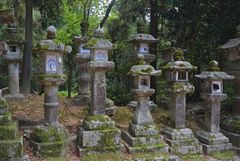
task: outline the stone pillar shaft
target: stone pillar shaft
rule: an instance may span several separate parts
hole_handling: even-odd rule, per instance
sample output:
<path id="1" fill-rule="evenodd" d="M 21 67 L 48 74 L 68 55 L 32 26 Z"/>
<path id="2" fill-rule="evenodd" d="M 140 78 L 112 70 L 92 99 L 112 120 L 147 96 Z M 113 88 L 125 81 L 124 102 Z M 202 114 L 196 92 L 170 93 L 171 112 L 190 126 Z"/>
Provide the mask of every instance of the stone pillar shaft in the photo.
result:
<path id="1" fill-rule="evenodd" d="M 171 122 L 174 128 L 185 128 L 186 114 L 186 97 L 184 93 L 172 93 L 172 96 L 170 98 L 170 108 L 171 118 Z"/>
<path id="2" fill-rule="evenodd" d="M 217 101 L 211 100 L 209 101 L 208 101 L 206 105 L 205 120 L 205 125 L 207 129 L 207 131 L 214 133 L 216 133 L 220 132 L 220 126 L 219 128 L 220 122 L 220 111 L 221 105 L 220 101 Z"/>
<path id="3" fill-rule="evenodd" d="M 10 62 L 8 65 L 8 72 L 9 78 L 8 82 L 9 92 L 11 94 L 19 94 L 19 63 L 15 62 Z"/>
<path id="4" fill-rule="evenodd" d="M 240 78 L 236 78 L 234 81 L 235 93 L 234 100 L 233 111 L 233 115 L 237 117 L 238 118 L 240 118 L 240 106 L 239 108 L 240 102 Z"/>
<path id="5" fill-rule="evenodd" d="M 81 63 L 83 64 L 79 64 L 79 86 L 78 91 L 79 95 L 88 95 L 90 94 L 89 83 L 90 79 L 90 75 L 88 71 L 87 64 L 88 63 Z"/>
<path id="6" fill-rule="evenodd" d="M 93 73 L 91 75 L 91 87 L 92 85 L 91 92 L 91 104 L 90 113 L 94 115 L 101 114 L 105 114 L 105 108 L 106 90 L 106 78 L 105 71 L 101 70 L 102 71 L 93 71 Z"/>
<path id="7" fill-rule="evenodd" d="M 58 86 L 46 86 L 45 84 L 44 89 L 45 94 L 44 97 L 44 119 L 45 123 L 56 124 L 58 123 L 58 105 L 59 107 L 58 98 Z"/>

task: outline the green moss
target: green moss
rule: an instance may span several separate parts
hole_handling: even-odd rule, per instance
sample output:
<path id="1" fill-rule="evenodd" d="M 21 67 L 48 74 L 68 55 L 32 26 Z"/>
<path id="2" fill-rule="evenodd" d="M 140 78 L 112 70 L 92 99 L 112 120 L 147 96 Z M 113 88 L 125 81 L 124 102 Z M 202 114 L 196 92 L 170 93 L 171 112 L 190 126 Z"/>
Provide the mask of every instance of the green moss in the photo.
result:
<path id="1" fill-rule="evenodd" d="M 0 109 L 7 108 L 8 108 L 8 105 L 5 99 L 4 98 L 0 98 Z"/>
<path id="2" fill-rule="evenodd" d="M 231 124 L 233 126 L 240 127 L 240 120 L 236 119 L 232 119 L 234 120 L 229 120 L 228 124 Z"/>
<path id="3" fill-rule="evenodd" d="M 0 140 L 11 140 L 16 138 L 17 134 L 17 124 L 15 123 L 10 124 L 12 125 L 6 126 L 0 126 Z"/>
<path id="4" fill-rule="evenodd" d="M 133 114 L 131 110 L 129 109 L 131 108 L 122 107 L 118 107 L 120 108 L 117 108 L 116 114 L 111 118 L 118 124 L 125 124 L 127 125 L 131 122 Z"/>
<path id="5" fill-rule="evenodd" d="M 88 117 L 87 115 L 86 121 L 90 122 L 91 121 L 99 121 L 104 122 L 111 121 L 110 117 L 106 115 L 89 115 Z"/>
<path id="6" fill-rule="evenodd" d="M 89 40 L 84 47 L 87 48 L 93 47 L 97 45 L 98 39 L 97 38 L 93 38 Z"/>
<path id="7" fill-rule="evenodd" d="M 18 138 L 17 140 L 10 140 L 4 141 L 0 141 L 0 158 L 4 158 L 5 157 L 9 158 L 14 157 L 18 157 L 22 156 L 23 152 L 23 142 L 22 138 Z"/>
<path id="8" fill-rule="evenodd" d="M 208 71 L 220 71 L 220 69 L 218 65 L 218 62 L 214 60 L 210 61 L 209 64 Z"/>
<path id="9" fill-rule="evenodd" d="M 180 156 L 182 160 L 187 161 L 208 161 L 208 158 L 204 157 L 206 156 L 196 154 L 193 154 L 189 155 L 184 155 Z"/>
<path id="10" fill-rule="evenodd" d="M 148 151 L 150 146 L 148 145 L 140 145 L 142 146 L 137 146 L 131 147 L 132 150 L 135 151 L 133 150 L 137 150 L 141 149 L 141 151 L 146 151 L 147 152 Z M 165 143 L 161 143 L 159 144 L 153 145 L 156 149 L 160 149 L 166 147 L 166 144 Z"/>
<path id="11" fill-rule="evenodd" d="M 82 161 L 121 161 L 126 160 L 124 156 L 122 154 L 118 153 L 102 153 L 100 154 L 89 154 L 82 157 Z"/>
<path id="12" fill-rule="evenodd" d="M 49 161 L 67 161 L 65 158 L 61 157 L 48 157 L 45 159 L 42 160 Z"/>
<path id="13" fill-rule="evenodd" d="M 174 54 L 174 60 L 176 61 L 180 61 L 184 60 L 184 54 L 182 50 L 176 50 Z"/>
<path id="14" fill-rule="evenodd" d="M 115 145 L 115 136 L 118 134 L 120 134 L 120 130 L 116 128 L 115 130 L 104 130 L 103 134 L 102 132 L 101 140 L 99 142 L 100 145 L 111 146 Z"/>
<path id="15" fill-rule="evenodd" d="M 7 113 L 3 115 L 0 115 L 0 126 L 7 126 L 11 124 L 12 122 L 12 114 L 11 113 Z"/>
<path id="16" fill-rule="evenodd" d="M 235 152 L 233 151 L 224 151 L 220 152 L 214 152 L 209 154 L 209 156 L 210 156 L 216 159 L 223 160 L 233 160 L 234 156 L 236 156 Z"/>
<path id="17" fill-rule="evenodd" d="M 43 127 L 42 125 L 42 127 L 34 129 L 33 134 L 32 132 L 31 136 L 33 139 L 35 141 L 39 143 L 57 142 L 65 141 L 67 139 L 68 135 L 67 131 L 66 130 L 62 128 L 54 127 L 48 126 L 50 127 Z"/>

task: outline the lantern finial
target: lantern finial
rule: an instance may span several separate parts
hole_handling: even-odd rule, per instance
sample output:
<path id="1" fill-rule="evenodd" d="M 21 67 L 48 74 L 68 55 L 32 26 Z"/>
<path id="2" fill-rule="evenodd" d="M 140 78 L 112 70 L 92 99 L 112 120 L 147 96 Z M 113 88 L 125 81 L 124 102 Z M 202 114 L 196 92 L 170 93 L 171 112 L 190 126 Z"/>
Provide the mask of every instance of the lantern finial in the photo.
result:
<path id="1" fill-rule="evenodd" d="M 55 39 L 57 30 L 56 29 L 55 27 L 51 25 L 51 27 L 50 25 L 47 29 L 47 38 L 50 39 Z"/>

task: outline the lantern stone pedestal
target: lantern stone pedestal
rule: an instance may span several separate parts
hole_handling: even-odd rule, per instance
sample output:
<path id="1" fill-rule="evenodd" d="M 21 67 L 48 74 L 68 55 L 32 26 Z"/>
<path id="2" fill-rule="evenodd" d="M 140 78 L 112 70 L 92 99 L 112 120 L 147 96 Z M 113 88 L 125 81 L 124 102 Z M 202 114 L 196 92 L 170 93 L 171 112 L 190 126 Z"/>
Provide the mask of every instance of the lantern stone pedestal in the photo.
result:
<path id="1" fill-rule="evenodd" d="M 170 111 L 171 123 L 171 127 L 167 127 L 163 128 L 161 132 L 166 136 L 166 141 L 170 146 L 170 152 L 176 154 L 196 154 L 202 152 L 202 147 L 198 144 L 198 140 L 194 136 L 194 134 L 191 129 L 187 128 L 185 124 L 186 122 L 186 94 L 194 92 L 194 86 L 188 83 L 188 77 L 189 71 L 193 70 L 197 67 L 192 66 L 189 62 L 183 60 L 183 53 L 179 52 L 175 59 L 177 59 L 176 61 L 168 63 L 166 66 L 162 67 L 163 70 L 166 70 L 167 74 L 167 77 L 169 81 L 169 86 L 168 90 L 170 95 Z"/>
<path id="2" fill-rule="evenodd" d="M 66 153 L 68 145 L 68 130 L 63 126 L 58 123 L 58 113 L 59 109 L 58 94 L 58 89 L 59 85 L 63 84 L 65 80 L 65 77 L 63 73 L 63 61 L 62 59 L 63 55 L 68 49 L 61 44 L 57 44 L 54 40 L 56 32 L 56 27 L 50 26 L 47 31 L 48 35 L 47 36 L 48 40 L 44 40 L 40 41 L 40 42 L 35 50 L 36 53 L 39 54 L 39 66 L 37 66 L 38 78 L 39 83 L 44 86 L 44 122 L 42 125 L 38 126 L 34 129 L 30 135 L 30 144 L 33 149 L 33 154 L 37 156 L 46 157 L 62 157 Z"/>
<path id="3" fill-rule="evenodd" d="M 7 103 L 6 102 L 3 98 L 0 98 L 0 160 L 26 161 L 30 161 L 29 160 L 28 156 L 24 156 L 23 149 L 23 137 L 18 135 L 18 127 L 17 123 L 12 120 L 12 114 L 9 112 Z"/>
<path id="4" fill-rule="evenodd" d="M 129 38 L 129 42 L 133 44 L 134 48 L 133 47 L 133 51 L 128 57 L 129 64 L 130 63 L 136 64 L 138 61 L 138 55 L 142 55 L 144 59 L 144 60 L 148 65 L 156 59 L 156 55 L 152 54 L 150 54 L 149 48 L 150 44 L 152 44 L 158 42 L 158 39 L 155 39 L 152 35 L 146 34 L 144 33 L 145 27 L 140 23 L 138 23 L 137 27 L 137 31 L 138 33 L 134 35 Z M 150 109 L 156 108 L 157 106 L 154 102 L 150 100 L 150 97 L 149 100 L 147 104 Z M 128 105 L 130 107 L 135 108 L 138 106 L 138 102 L 136 100 L 132 100 Z"/>
<path id="5" fill-rule="evenodd" d="M 214 66 L 214 68 L 210 66 L 209 71 L 204 72 L 200 73 L 202 74 L 196 75 L 196 77 L 204 80 L 203 89 L 202 93 L 200 94 L 201 98 L 205 100 L 206 106 L 205 119 L 205 123 L 206 129 L 201 131 L 197 131 L 197 137 L 202 145 L 203 147 L 203 151 L 206 155 L 212 152 L 221 151 L 231 150 L 232 148 L 232 144 L 230 143 L 228 138 L 220 132 L 220 117 L 221 101 L 225 100 L 227 98 L 227 94 L 223 94 L 223 79 L 233 79 L 234 77 L 229 75 L 224 72 L 210 70 L 213 69 L 218 69 L 219 71 L 218 64 L 216 61 L 212 61 L 211 60 L 210 65 Z"/>
<path id="6" fill-rule="evenodd" d="M 131 74 L 134 78 L 134 89 L 131 91 L 134 95 L 135 100 L 137 100 L 137 106 L 135 109 L 134 116 L 132 122 L 129 126 L 128 131 L 122 130 L 122 138 L 129 153 L 146 152 L 168 152 L 169 147 L 163 140 L 163 136 L 158 133 L 158 127 L 154 124 L 148 105 L 149 97 L 154 94 L 155 90 L 150 88 L 150 76 L 156 76 L 161 74 L 161 71 L 156 71 L 152 66 L 145 64 L 143 55 L 139 55 L 140 60 L 138 65 L 133 66 L 130 71 Z M 139 63 L 143 60 L 143 64 Z"/>
<path id="7" fill-rule="evenodd" d="M 236 31 L 235 38 L 228 40 L 228 42 L 219 48 L 227 50 L 228 57 L 228 61 L 224 65 L 224 71 L 236 77 L 233 81 L 235 93 L 234 97 L 233 111 L 232 116 L 231 116 L 227 119 L 224 120 L 221 125 L 221 130 L 229 139 L 232 144 L 237 147 L 240 148 L 240 110 L 239 106 L 240 104 L 240 66 L 240 53 L 239 49 L 240 45 L 240 24 L 236 29 Z"/>
<path id="8" fill-rule="evenodd" d="M 87 65 L 91 73 L 91 96 L 90 113 L 83 122 L 82 126 L 78 130 L 78 142 L 79 152 L 81 156 L 90 153 L 118 152 L 119 152 L 121 147 L 120 138 L 120 130 L 116 128 L 115 123 L 110 117 L 105 114 L 106 102 L 105 104 L 106 96 L 106 71 L 107 71 L 114 67 L 114 62 L 108 61 L 108 52 L 112 47 L 111 42 L 102 38 L 103 30 L 98 28 L 95 32 L 95 37 L 90 40 L 86 45 L 86 48 L 89 48 L 91 51 L 91 58 Z"/>

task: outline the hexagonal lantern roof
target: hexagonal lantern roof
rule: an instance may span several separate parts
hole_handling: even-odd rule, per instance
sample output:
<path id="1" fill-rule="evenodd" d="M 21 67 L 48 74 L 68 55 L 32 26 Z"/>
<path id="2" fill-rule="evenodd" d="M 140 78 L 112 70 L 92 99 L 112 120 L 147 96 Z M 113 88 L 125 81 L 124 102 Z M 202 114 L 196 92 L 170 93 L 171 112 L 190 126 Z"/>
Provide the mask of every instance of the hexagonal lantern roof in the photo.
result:
<path id="1" fill-rule="evenodd" d="M 234 79 L 234 76 L 228 75 L 227 73 L 219 71 L 204 71 L 199 74 L 194 76 L 201 79 L 226 79 L 224 80 L 230 79 Z"/>
<path id="2" fill-rule="evenodd" d="M 166 65 L 162 67 L 161 68 L 161 69 L 166 70 L 173 70 L 177 71 L 182 70 L 180 71 L 184 70 L 187 71 L 196 70 L 197 68 L 197 67 L 190 64 L 189 62 L 185 61 L 173 61 L 175 62 L 170 62 Z"/>
<path id="3" fill-rule="evenodd" d="M 158 42 L 158 39 L 154 38 L 152 35 L 148 34 L 138 33 L 139 34 L 132 35 L 129 39 L 128 41 L 131 42 L 143 42 L 150 43 L 154 43 Z"/>
<path id="4" fill-rule="evenodd" d="M 84 47 L 84 48 L 93 49 L 102 49 L 111 50 L 112 48 L 112 44 L 109 40 L 105 39 L 102 38 L 104 32 L 103 29 L 99 28 L 97 29 L 96 29 L 94 33 L 94 37 L 88 41 Z"/>

